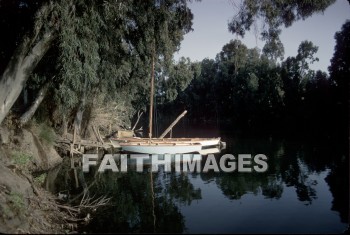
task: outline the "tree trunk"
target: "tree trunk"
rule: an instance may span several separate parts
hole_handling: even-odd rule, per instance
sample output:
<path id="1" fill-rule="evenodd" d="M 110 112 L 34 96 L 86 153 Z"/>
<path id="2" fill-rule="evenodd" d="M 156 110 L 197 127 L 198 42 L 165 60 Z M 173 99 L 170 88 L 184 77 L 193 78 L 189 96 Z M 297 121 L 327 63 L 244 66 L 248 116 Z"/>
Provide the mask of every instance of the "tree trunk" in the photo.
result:
<path id="1" fill-rule="evenodd" d="M 66 116 L 66 114 L 63 114 L 62 123 L 62 134 L 64 138 L 66 138 L 68 133 L 68 122 Z"/>
<path id="2" fill-rule="evenodd" d="M 80 103 L 78 110 L 76 114 L 75 120 L 74 123 L 74 129 L 76 133 L 76 134 L 80 135 L 81 133 L 81 128 L 83 116 L 85 109 L 86 104 L 86 100 L 87 82 L 87 78 L 85 78 L 84 84 L 84 88 Z"/>
<path id="3" fill-rule="evenodd" d="M 80 104 L 77 112 L 76 115 L 74 123 L 74 128 L 75 128 L 78 135 L 80 135 L 81 129 L 82 120 L 85 109 L 85 98 L 84 101 Z"/>
<path id="4" fill-rule="evenodd" d="M 24 86 L 23 91 L 23 101 L 25 108 L 28 104 L 28 90 L 26 86 Z"/>
<path id="5" fill-rule="evenodd" d="M 24 40 L 24 41 L 19 49 L 15 54 L 9 63 L 2 76 L 0 83 L 0 125 L 4 119 L 19 96 L 23 88 L 25 83 L 32 72 L 42 58 L 48 50 L 56 36 L 54 31 L 49 31 L 43 35 L 41 39 L 39 40 L 32 46 L 30 40 Z"/>
<path id="6" fill-rule="evenodd" d="M 22 126 L 26 124 L 32 117 L 43 100 L 49 87 L 49 83 L 48 83 L 42 87 L 39 92 L 38 96 L 33 103 L 29 109 L 21 116 L 20 121 L 20 125 Z"/>

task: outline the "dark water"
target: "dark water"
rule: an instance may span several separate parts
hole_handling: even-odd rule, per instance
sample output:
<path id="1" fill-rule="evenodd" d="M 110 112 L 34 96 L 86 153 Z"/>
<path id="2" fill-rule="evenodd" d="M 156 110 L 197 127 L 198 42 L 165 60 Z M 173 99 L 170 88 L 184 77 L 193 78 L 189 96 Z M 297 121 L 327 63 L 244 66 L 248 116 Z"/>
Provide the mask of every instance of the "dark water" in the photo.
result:
<path id="1" fill-rule="evenodd" d="M 254 154 L 262 153 L 268 156 L 268 171 L 264 173 L 217 173 L 213 172 L 203 173 L 187 173 L 165 172 L 161 169 L 152 175 L 147 167 L 142 174 L 131 170 L 126 173 L 104 173 L 95 178 L 96 184 L 90 190 L 90 194 L 95 196 L 104 195 L 112 197 L 111 206 L 100 208 L 93 216 L 93 220 L 87 227 L 83 227 L 81 231 L 92 232 L 142 232 L 211 233 L 341 233 L 347 228 L 348 206 L 348 162 L 346 148 L 326 141 L 289 141 L 280 139 L 264 138 L 257 139 L 245 138 L 226 138 L 227 149 L 216 158 L 227 152 L 235 155 L 247 153 Z M 87 185 L 94 180 L 94 172 L 84 175 Z M 61 184 L 60 191 L 64 188 Z"/>

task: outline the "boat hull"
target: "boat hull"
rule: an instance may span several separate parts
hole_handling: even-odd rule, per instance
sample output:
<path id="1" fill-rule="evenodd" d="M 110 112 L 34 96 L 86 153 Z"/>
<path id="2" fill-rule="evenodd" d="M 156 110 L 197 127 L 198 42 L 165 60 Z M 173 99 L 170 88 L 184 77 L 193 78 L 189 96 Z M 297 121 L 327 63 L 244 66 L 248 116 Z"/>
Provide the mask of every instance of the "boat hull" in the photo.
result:
<path id="1" fill-rule="evenodd" d="M 187 145 L 186 144 L 180 145 L 172 145 L 168 144 L 164 145 L 154 144 L 155 143 L 151 144 L 120 144 L 121 146 L 122 151 L 137 153 L 146 154 L 174 154 L 195 153 L 199 153 L 203 147 L 199 144 Z"/>
<path id="2" fill-rule="evenodd" d="M 178 143 L 185 144 L 199 144 L 203 147 L 214 146 L 216 146 L 220 144 L 220 138 L 160 138 L 151 138 L 153 139 L 145 138 L 140 138 L 134 137 L 132 138 L 119 138 L 113 139 L 113 141 L 117 141 L 121 143 L 165 143 L 174 144 Z"/>

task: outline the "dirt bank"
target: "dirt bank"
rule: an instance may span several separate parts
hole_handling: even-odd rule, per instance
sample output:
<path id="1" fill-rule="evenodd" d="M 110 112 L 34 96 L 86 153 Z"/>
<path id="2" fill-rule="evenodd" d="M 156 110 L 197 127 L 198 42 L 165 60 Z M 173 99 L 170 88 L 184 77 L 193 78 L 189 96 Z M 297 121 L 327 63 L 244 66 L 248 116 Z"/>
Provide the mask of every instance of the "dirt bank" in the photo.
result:
<path id="1" fill-rule="evenodd" d="M 54 149 L 50 134 L 48 130 L 44 130 L 38 126 L 22 129 L 15 130 L 2 126 L 0 129 L 0 233 L 65 233 L 74 230 L 74 223 L 70 223 L 71 217 L 66 211 L 59 208 L 59 202 L 56 196 L 48 192 L 40 186 L 44 184 L 45 171 L 61 163 L 62 159 Z"/>

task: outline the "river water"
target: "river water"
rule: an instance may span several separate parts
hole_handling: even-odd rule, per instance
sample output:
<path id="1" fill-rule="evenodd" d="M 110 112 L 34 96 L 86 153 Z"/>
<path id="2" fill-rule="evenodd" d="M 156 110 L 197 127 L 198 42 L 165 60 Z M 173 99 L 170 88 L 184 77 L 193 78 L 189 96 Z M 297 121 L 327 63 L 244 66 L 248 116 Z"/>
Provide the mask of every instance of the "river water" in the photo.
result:
<path id="1" fill-rule="evenodd" d="M 98 196 L 105 195 L 112 198 L 109 206 L 101 208 L 94 214 L 91 223 L 87 226 L 82 228 L 80 232 L 125 232 L 150 233 L 154 232 L 189 233 L 340 233 L 347 229 L 348 207 L 348 166 L 347 151 L 346 147 L 329 141 L 293 141 L 280 138 L 225 138 L 228 147 L 215 157 L 219 158 L 226 153 L 230 153 L 236 156 L 240 154 L 265 154 L 268 158 L 268 170 L 263 173 L 254 172 L 250 173 L 198 172 L 191 173 L 167 172 L 162 168 L 153 174 L 146 166 L 143 172 L 129 171 L 125 173 L 106 172 L 96 177 L 94 170 L 84 176 L 87 185 L 95 180 L 94 186 L 90 188 L 90 195 Z M 56 191 L 63 191 L 67 185 L 56 182 Z M 57 177 L 56 181 L 62 181 L 62 177 Z"/>

